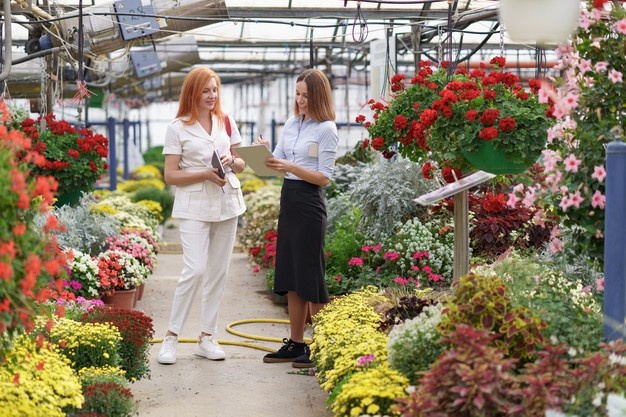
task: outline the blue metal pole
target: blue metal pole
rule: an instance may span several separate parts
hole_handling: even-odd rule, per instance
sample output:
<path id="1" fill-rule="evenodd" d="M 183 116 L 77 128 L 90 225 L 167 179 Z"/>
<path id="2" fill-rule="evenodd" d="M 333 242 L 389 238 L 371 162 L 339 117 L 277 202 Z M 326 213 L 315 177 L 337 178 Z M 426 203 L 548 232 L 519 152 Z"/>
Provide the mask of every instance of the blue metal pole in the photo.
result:
<path id="1" fill-rule="evenodd" d="M 115 133 L 116 127 L 116 123 L 115 118 L 109 117 L 107 120 L 108 131 L 109 149 L 109 174 L 110 182 L 109 189 L 114 192 L 117 188 L 117 161 L 116 138 Z"/>
<path id="2" fill-rule="evenodd" d="M 128 119 L 124 119 L 123 122 L 123 177 L 126 181 L 129 177 L 129 160 L 128 162 L 129 154 L 129 134 L 130 128 L 129 130 L 130 125 Z"/>
<path id="3" fill-rule="evenodd" d="M 622 339 L 625 334 L 624 327 L 626 315 L 626 222 L 624 218 L 626 211 L 626 144 L 618 139 L 608 144 L 606 155 L 606 193 L 604 247 L 604 271 L 605 275 L 604 304 L 604 336 L 607 341 Z"/>

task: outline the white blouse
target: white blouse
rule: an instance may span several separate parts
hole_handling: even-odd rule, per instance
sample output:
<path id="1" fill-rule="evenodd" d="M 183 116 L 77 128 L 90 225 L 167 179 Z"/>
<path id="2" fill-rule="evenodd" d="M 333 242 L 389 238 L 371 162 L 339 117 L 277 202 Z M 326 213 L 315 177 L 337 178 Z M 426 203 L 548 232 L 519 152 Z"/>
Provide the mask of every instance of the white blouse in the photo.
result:
<path id="1" fill-rule="evenodd" d="M 240 181 L 230 167 L 225 167 L 227 183 L 224 187 L 220 187 L 210 180 L 183 186 L 176 186 L 174 205 L 171 217 L 177 218 L 211 222 L 222 221 L 241 215 L 246 209 L 242 194 Z M 234 119 L 229 115 L 231 130 L 231 134 L 229 138 L 224 123 L 220 126 L 214 114 L 212 121 L 212 135 L 208 134 L 200 124 L 185 125 L 179 118 L 174 120 L 167 126 L 163 155 L 173 154 L 181 156 L 180 169 L 186 171 L 200 171 L 212 166 L 211 162 L 214 149 L 220 154 L 228 152 L 230 147 L 243 142 Z"/>

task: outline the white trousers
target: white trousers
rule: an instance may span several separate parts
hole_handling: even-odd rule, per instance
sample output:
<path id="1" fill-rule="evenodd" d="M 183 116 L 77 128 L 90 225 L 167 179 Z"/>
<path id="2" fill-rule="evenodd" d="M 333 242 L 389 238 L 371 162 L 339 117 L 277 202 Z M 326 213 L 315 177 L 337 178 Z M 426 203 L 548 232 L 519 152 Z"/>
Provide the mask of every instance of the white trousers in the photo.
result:
<path id="1" fill-rule="evenodd" d="M 216 334 L 218 317 L 235 240 L 238 218 L 234 218 L 220 222 L 209 222 L 181 219 L 179 227 L 182 244 L 184 265 L 174 293 L 169 323 L 168 330 L 176 334 L 181 335 L 192 306 L 197 291 L 201 290 L 201 326 L 200 331 L 209 334 Z"/>

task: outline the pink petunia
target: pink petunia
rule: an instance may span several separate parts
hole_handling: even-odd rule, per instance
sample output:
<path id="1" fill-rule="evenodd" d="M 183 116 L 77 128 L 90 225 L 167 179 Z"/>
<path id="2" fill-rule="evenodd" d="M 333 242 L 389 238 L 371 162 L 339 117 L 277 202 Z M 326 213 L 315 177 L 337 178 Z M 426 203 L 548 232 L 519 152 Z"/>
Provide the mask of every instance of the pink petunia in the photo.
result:
<path id="1" fill-rule="evenodd" d="M 614 26 L 616 31 L 622 34 L 626 35 L 626 18 L 625 18 L 616 22 Z"/>
<path id="2" fill-rule="evenodd" d="M 576 158 L 575 154 L 571 154 L 563 161 L 565 165 L 565 171 L 572 172 L 578 172 L 578 168 L 582 161 Z"/>
<path id="3" fill-rule="evenodd" d="M 602 292 L 604 292 L 605 287 L 604 286 L 604 278 L 605 277 L 596 279 L 596 285 L 597 291 Z"/>
<path id="4" fill-rule="evenodd" d="M 623 77 L 622 73 L 616 70 L 612 69 L 613 70 L 610 70 L 608 75 L 611 82 L 615 84 L 618 83 L 622 83 L 623 79 Z"/>
<path id="5" fill-rule="evenodd" d="M 559 204 L 559 206 L 563 212 L 566 212 L 567 210 L 571 205 L 570 201 L 569 200 L 565 195 L 561 200 Z"/>
<path id="6" fill-rule="evenodd" d="M 606 196 L 602 194 L 599 190 L 596 190 L 592 197 L 591 204 L 593 208 L 598 208 L 603 209 L 605 208 Z"/>
<path id="7" fill-rule="evenodd" d="M 604 166 L 594 166 L 594 173 L 590 176 L 595 179 L 600 183 L 604 182 L 603 181 L 606 177 L 606 172 Z"/>

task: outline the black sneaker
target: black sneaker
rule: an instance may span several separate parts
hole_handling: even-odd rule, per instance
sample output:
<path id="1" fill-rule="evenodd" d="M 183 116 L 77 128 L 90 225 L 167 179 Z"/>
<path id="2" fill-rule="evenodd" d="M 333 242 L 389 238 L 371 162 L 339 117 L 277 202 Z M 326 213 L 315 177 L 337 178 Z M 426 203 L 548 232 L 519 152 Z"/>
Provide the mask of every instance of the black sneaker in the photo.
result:
<path id="1" fill-rule="evenodd" d="M 288 362 L 292 362 L 299 357 L 305 354 L 309 351 L 306 343 L 302 342 L 294 342 L 290 339 L 283 339 L 284 344 L 278 351 L 264 355 L 263 362 L 270 363 Z"/>
<path id="2" fill-rule="evenodd" d="M 294 368 L 304 369 L 305 368 L 312 368 L 315 366 L 310 358 L 310 350 L 307 345 L 307 352 L 304 354 L 300 356 L 293 361 L 292 366 Z"/>

